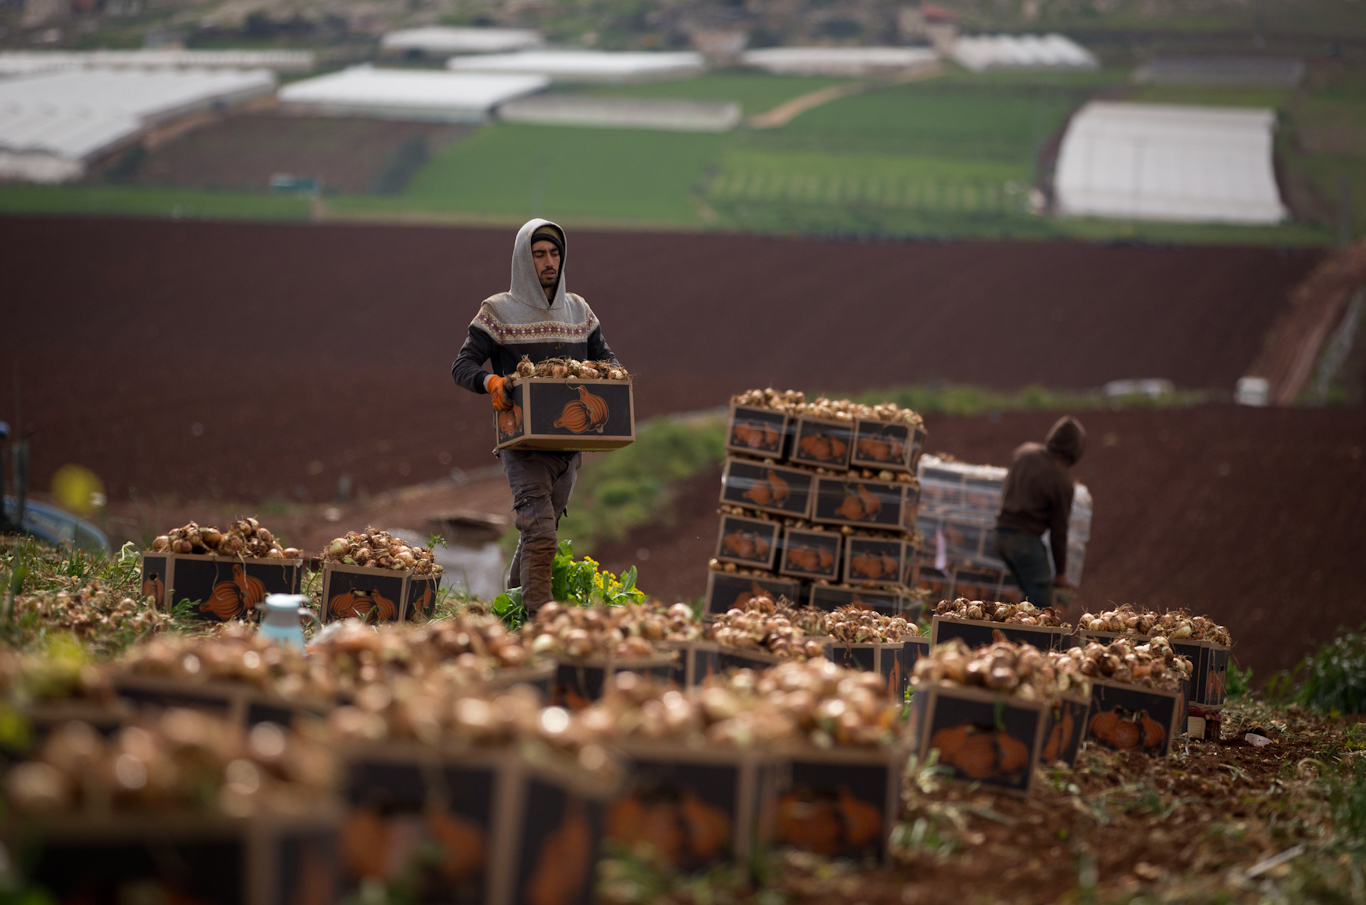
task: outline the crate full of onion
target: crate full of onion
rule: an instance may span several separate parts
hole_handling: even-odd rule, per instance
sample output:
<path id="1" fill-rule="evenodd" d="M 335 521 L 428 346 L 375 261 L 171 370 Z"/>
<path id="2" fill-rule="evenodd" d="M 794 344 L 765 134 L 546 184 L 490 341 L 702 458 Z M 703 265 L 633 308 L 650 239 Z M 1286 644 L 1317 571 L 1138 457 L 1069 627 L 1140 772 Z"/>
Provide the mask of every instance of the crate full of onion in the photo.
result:
<path id="1" fill-rule="evenodd" d="M 225 530 L 192 522 L 157 537 L 142 557 L 142 598 L 151 599 L 159 610 L 170 611 L 178 603 L 191 601 L 190 615 L 202 620 L 224 622 L 238 618 L 255 618 L 257 606 L 271 593 L 299 594 L 303 565 L 302 554 L 297 548 L 286 548 L 254 517 L 234 519 Z"/>
<path id="2" fill-rule="evenodd" d="M 443 573 L 429 548 L 411 545 L 385 531 L 369 527 L 363 532 L 351 532 L 330 542 L 322 552 L 323 572 L 321 620 L 325 623 L 344 618 L 360 618 L 372 623 L 414 620 L 432 616 Z"/>
<path id="3" fill-rule="evenodd" d="M 616 363 L 556 359 L 534 364 L 524 357 L 510 383 L 512 409 L 494 414 L 497 449 L 576 451 L 595 451 L 620 449 L 635 440 L 633 383 L 629 374 Z"/>
<path id="4" fill-rule="evenodd" d="M 1165 637 L 1175 653 L 1188 659 L 1193 666 L 1190 678 L 1190 703 L 1207 709 L 1220 707 L 1224 704 L 1226 679 L 1232 639 L 1226 628 L 1203 616 L 1193 616 L 1182 611 L 1170 611 L 1160 614 L 1126 605 L 1097 614 L 1084 613 L 1078 623 L 1078 630 L 1084 640 L 1098 640 L 1103 642 L 1122 637 L 1135 641 L 1149 641 L 1155 637 Z"/>
<path id="5" fill-rule="evenodd" d="M 932 618 L 931 639 L 935 646 L 955 638 L 961 639 L 969 648 L 985 647 L 1001 639 L 1042 649 L 1058 650 L 1072 646 L 1073 626 L 1062 621 L 1053 608 L 1038 608 L 1027 602 L 1016 604 L 960 598 L 953 601 L 941 601 L 936 607 Z"/>

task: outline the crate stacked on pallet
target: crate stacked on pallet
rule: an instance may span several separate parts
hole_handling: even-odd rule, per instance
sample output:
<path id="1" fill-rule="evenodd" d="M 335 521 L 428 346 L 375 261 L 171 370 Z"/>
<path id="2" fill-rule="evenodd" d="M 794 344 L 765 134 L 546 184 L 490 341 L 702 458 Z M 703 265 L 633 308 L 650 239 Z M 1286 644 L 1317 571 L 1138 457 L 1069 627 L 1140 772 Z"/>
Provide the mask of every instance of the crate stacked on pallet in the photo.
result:
<path id="1" fill-rule="evenodd" d="M 720 529 L 707 587 L 707 613 L 717 614 L 762 593 L 829 610 L 851 603 L 863 603 L 879 611 L 913 616 L 919 600 L 909 590 L 909 564 L 920 540 L 915 528 L 920 489 L 914 472 L 926 434 L 921 417 L 914 412 L 891 405 L 868 406 L 822 398 L 809 402 L 797 391 L 752 390 L 732 399 L 726 437 L 727 458 L 722 480 Z"/>
<path id="2" fill-rule="evenodd" d="M 921 490 L 918 529 L 924 539 L 924 548 L 914 556 L 911 584 L 929 591 L 932 599 L 964 598 L 1019 603 L 1024 597 L 1010 572 L 995 552 L 993 535 L 1007 469 L 1000 467 L 962 463 L 928 454 L 920 458 L 917 473 Z M 1076 484 L 1068 534 L 1067 578 L 1074 587 L 1080 584 L 1092 517 L 1092 498 L 1086 485 Z M 943 557 L 938 556 L 942 537 Z"/>

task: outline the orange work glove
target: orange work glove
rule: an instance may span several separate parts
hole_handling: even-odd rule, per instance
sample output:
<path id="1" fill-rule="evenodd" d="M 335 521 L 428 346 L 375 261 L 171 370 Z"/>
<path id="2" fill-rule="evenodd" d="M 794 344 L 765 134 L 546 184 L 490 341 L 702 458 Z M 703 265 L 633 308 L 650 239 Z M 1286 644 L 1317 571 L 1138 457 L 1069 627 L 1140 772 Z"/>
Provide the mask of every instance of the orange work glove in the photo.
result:
<path id="1" fill-rule="evenodd" d="M 487 388 L 492 400 L 492 405 L 496 411 L 509 411 L 513 409 L 513 404 L 510 387 L 506 379 L 497 375 L 492 375 L 488 381 Z"/>

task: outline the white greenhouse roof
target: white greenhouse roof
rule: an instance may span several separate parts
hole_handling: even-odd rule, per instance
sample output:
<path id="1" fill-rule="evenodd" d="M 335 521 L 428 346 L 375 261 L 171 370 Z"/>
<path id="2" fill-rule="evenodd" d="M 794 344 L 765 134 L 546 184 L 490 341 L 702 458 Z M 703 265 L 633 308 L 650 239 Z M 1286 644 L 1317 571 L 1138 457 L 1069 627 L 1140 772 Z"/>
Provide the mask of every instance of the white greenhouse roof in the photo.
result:
<path id="1" fill-rule="evenodd" d="M 704 70 L 704 59 L 700 54 L 692 52 L 619 52 L 572 50 L 540 50 L 509 54 L 497 54 L 454 57 L 446 62 L 449 69 L 463 72 L 516 73 L 540 75 L 557 81 L 610 82 L 643 79 L 681 77 L 699 74 Z"/>
<path id="2" fill-rule="evenodd" d="M 132 138 L 157 123 L 220 103 L 232 103 L 273 92 L 275 80 L 269 71 L 220 71 L 72 70 L 0 81 L 0 151 L 16 154 L 47 155 L 71 161 L 84 162 Z"/>
<path id="3" fill-rule="evenodd" d="M 1286 217 L 1273 169 L 1272 145 L 1275 116 L 1272 110 L 1093 102 L 1082 108 L 1071 120 L 1060 149 L 1055 185 L 1060 212 L 1071 215 L 1180 221 L 1273 224 Z"/>
<path id="4" fill-rule="evenodd" d="M 605 98 L 546 94 L 510 102 L 499 109 L 498 118 L 508 121 L 538 124 L 612 128 L 629 128 L 674 131 L 721 132 L 735 128 L 741 122 L 741 106 L 735 102 L 712 102 L 666 99 Z"/>
<path id="5" fill-rule="evenodd" d="M 121 69 L 267 69 L 277 71 L 301 72 L 311 70 L 314 65 L 314 52 L 298 50 L 177 50 L 148 49 L 138 50 L 58 51 L 0 51 L 0 77 L 82 68 Z"/>
<path id="6" fill-rule="evenodd" d="M 741 56 L 742 63 L 776 73 L 846 75 L 861 75 L 872 71 L 905 69 L 934 62 L 939 57 L 933 49 L 921 47 L 777 47 L 745 51 Z"/>
<path id="7" fill-rule="evenodd" d="M 503 28 L 466 28 L 433 26 L 394 31 L 385 34 L 381 40 L 381 48 L 387 51 L 403 51 L 412 50 L 435 54 L 500 53 L 539 46 L 543 41 L 536 30 Z"/>
<path id="8" fill-rule="evenodd" d="M 955 62 L 972 71 L 999 69 L 1098 68 L 1098 62 L 1094 55 L 1067 37 L 1056 33 L 1042 36 L 1032 35 L 1013 36 L 1009 35 L 962 37 L 955 40 L 950 53 Z"/>
<path id="9" fill-rule="evenodd" d="M 371 116 L 379 118 L 459 122 L 480 122 L 500 103 L 544 89 L 549 81 L 540 76 L 461 73 L 421 70 L 377 69 L 364 65 L 284 86 L 279 93 L 280 100 L 289 105 L 306 107 L 330 114 Z"/>

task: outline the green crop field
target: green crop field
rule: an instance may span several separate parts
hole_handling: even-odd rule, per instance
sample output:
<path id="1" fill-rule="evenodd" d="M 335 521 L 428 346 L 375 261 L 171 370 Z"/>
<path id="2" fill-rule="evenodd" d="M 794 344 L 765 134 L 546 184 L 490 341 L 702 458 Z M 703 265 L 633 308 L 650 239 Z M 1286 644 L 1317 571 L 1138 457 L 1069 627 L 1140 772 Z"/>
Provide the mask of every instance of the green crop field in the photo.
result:
<path id="1" fill-rule="evenodd" d="M 77 185 L 56 186 L 0 185 L 0 213 L 107 214 L 179 218 L 275 220 L 307 220 L 311 214 L 308 199 L 252 193 L 220 192 L 175 189 Z"/>
<path id="2" fill-rule="evenodd" d="M 584 89 L 580 93 L 609 97 L 686 99 L 704 101 L 738 101 L 747 116 L 763 112 L 802 95 L 850 81 L 846 79 L 818 77 L 776 76 L 753 72 L 729 71 L 705 74 L 691 79 L 658 81 L 639 84 L 600 86 Z"/>

